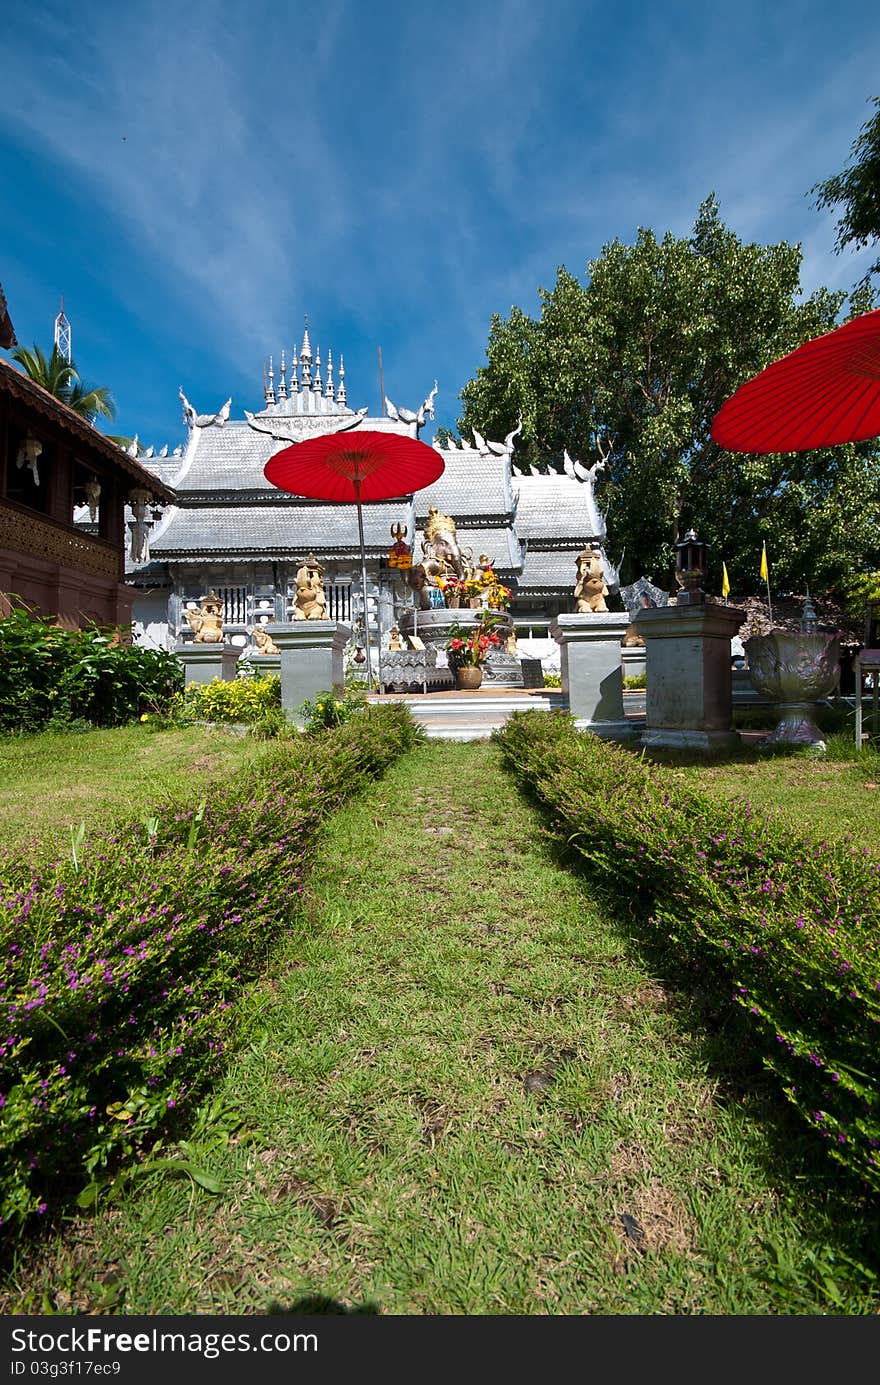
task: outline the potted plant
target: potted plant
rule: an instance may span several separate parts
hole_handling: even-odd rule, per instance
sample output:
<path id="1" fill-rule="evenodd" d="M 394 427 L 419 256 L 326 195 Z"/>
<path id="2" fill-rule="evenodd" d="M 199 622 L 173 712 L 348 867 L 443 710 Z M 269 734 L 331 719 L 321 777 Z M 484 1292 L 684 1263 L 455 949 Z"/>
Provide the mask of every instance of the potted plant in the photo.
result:
<path id="1" fill-rule="evenodd" d="M 472 626 L 452 625 L 446 647 L 449 666 L 453 673 L 457 688 L 461 690 L 475 690 L 481 687 L 484 664 L 492 648 L 500 645 L 500 638 L 495 627 L 502 617 L 497 613 L 486 610 L 482 612 L 478 621 Z"/>

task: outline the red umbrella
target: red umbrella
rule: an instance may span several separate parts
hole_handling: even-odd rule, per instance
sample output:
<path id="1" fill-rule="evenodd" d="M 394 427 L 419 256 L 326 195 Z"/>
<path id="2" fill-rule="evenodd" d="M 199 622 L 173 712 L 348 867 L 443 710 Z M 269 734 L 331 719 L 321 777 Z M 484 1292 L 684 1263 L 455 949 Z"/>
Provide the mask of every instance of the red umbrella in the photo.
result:
<path id="1" fill-rule="evenodd" d="M 381 431 L 363 431 L 325 434 L 285 448 L 274 455 L 265 466 L 264 474 L 272 485 L 298 495 L 340 503 L 356 503 L 360 545 L 368 685 L 373 688 L 367 610 L 366 565 L 362 502 L 375 502 L 405 496 L 429 486 L 443 474 L 445 463 L 437 450 L 409 436 Z"/>
<path id="2" fill-rule="evenodd" d="M 880 308 L 860 316 L 819 337 L 810 340 L 742 385 L 725 403 L 712 421 L 711 436 L 726 450 L 753 453 L 801 451 L 870 439 L 880 435 Z"/>

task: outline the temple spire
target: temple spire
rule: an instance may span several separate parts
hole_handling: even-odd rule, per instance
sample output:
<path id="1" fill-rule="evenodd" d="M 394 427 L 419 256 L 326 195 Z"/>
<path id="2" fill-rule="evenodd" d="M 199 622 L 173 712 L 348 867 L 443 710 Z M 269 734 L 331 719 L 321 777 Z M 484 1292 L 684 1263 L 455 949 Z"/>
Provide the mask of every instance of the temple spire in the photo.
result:
<path id="1" fill-rule="evenodd" d="M 300 391 L 299 381 L 297 376 L 298 358 L 295 346 L 292 349 L 289 390 L 291 395 L 298 394 Z"/>
<path id="2" fill-rule="evenodd" d="M 327 357 L 327 382 L 325 390 L 325 397 L 332 399 L 334 398 L 333 376 L 332 350 L 328 348 Z"/>
<path id="3" fill-rule="evenodd" d="M 321 367 L 320 346 L 318 346 L 315 358 L 315 373 L 311 388 L 313 392 L 320 394 L 322 390 Z"/>
<path id="4" fill-rule="evenodd" d="M 347 400 L 346 391 L 344 380 L 345 376 L 344 359 L 340 352 L 339 375 L 339 385 L 337 393 L 337 402 L 341 404 L 345 405 Z"/>
<path id="5" fill-rule="evenodd" d="M 302 368 L 302 385 L 303 389 L 307 389 L 311 387 L 311 372 L 312 354 L 308 330 L 308 319 L 306 318 L 303 340 L 300 352 L 300 360 Z"/>
<path id="6" fill-rule="evenodd" d="M 266 396 L 266 402 L 273 405 L 276 401 L 274 382 L 273 358 L 270 354 L 269 360 L 268 377 L 268 384 Z"/>
<path id="7" fill-rule="evenodd" d="M 278 394 L 279 399 L 286 399 L 288 394 L 287 390 L 285 354 L 284 348 L 282 348 L 280 368 L 280 374 Z"/>

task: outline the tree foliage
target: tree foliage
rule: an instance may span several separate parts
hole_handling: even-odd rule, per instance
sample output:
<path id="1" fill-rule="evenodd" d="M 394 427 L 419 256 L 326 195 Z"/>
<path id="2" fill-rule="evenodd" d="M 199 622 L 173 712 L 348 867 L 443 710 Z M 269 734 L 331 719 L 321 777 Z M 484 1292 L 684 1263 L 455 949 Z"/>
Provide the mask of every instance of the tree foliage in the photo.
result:
<path id="1" fill-rule="evenodd" d="M 849 567 L 877 566 L 880 493 L 876 446 L 871 443 L 819 452 L 758 457 L 722 452 L 709 436 L 714 414 L 741 383 L 804 341 L 834 327 L 847 295 L 821 289 L 802 300 L 799 289 L 800 248 L 783 242 L 766 246 L 744 243 L 722 223 L 714 195 L 702 204 L 690 237 L 639 230 L 634 246 L 614 240 L 588 266 L 584 285 L 561 266 L 553 290 L 540 290 L 541 312 L 536 320 L 514 306 L 508 319 L 492 316 L 486 363 L 463 389 L 460 428 L 502 438 L 523 417 L 516 462 L 560 466 L 562 449 L 588 464 L 610 446 L 609 463 L 597 487 L 601 506 L 607 507 L 608 545 L 613 557 L 625 549 L 624 578 L 644 575 L 670 585 L 676 540 L 689 525 L 711 544 L 717 590 L 723 558 L 735 592 L 755 589 L 762 543 L 766 541 L 777 582 L 797 589 L 830 587 Z M 870 295 L 864 289 L 850 299 L 853 315 L 870 307 Z"/>
<path id="2" fill-rule="evenodd" d="M 859 249 L 880 242 L 880 97 L 869 98 L 877 108 L 873 117 L 863 125 L 851 148 L 851 163 L 844 171 L 815 185 L 810 191 L 817 194 L 816 208 L 843 208 L 837 225 L 836 249 L 840 252 L 849 245 Z M 880 273 L 880 257 L 868 269 L 861 282 L 866 285 L 872 275 Z"/>
<path id="3" fill-rule="evenodd" d="M 98 417 L 114 418 L 116 410 L 110 391 L 105 387 L 91 387 L 84 384 L 75 363 L 67 361 L 54 344 L 49 358 L 36 343 L 31 350 L 20 346 L 11 351 L 12 357 L 30 378 L 89 422 L 94 423 Z"/>

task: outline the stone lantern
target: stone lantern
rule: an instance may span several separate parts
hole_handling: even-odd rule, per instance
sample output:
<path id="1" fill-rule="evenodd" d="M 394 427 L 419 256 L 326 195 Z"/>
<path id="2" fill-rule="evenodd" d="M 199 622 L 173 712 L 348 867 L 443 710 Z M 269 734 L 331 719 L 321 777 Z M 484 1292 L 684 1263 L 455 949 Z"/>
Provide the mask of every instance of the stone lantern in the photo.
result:
<path id="1" fill-rule="evenodd" d="M 680 590 L 677 600 L 678 605 L 700 605 L 705 603 L 705 594 L 702 584 L 706 574 L 709 545 L 699 540 L 692 527 L 686 533 L 683 540 L 676 544 L 676 563 L 675 578 Z"/>

